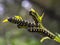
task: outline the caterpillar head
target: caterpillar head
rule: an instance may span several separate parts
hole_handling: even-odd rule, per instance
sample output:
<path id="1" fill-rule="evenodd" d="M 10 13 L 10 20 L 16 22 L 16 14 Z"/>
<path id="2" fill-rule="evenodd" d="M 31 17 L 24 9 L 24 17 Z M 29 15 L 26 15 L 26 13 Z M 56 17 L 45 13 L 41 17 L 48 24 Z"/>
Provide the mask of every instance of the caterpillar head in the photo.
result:
<path id="1" fill-rule="evenodd" d="M 3 20 L 3 23 L 9 22 L 9 21 L 11 18 L 19 20 L 23 20 L 21 16 L 16 16 L 12 17 L 9 17 Z"/>
<path id="2" fill-rule="evenodd" d="M 36 11 L 35 10 L 31 8 L 30 12 L 29 10 L 29 15 L 30 15 L 35 18 L 38 16 Z"/>
<path id="3" fill-rule="evenodd" d="M 35 20 L 39 21 L 37 22 L 42 22 L 42 21 L 44 14 L 43 12 L 41 16 L 35 11 L 35 10 L 31 8 L 31 11 L 30 9 L 29 15 L 31 15 L 34 19 L 35 17 Z"/>

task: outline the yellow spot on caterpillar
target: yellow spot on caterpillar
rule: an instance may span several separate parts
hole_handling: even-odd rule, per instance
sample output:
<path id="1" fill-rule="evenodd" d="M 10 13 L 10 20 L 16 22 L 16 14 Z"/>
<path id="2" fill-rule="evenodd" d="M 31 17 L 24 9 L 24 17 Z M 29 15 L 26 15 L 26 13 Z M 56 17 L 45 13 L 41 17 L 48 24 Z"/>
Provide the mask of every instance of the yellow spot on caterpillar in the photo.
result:
<path id="1" fill-rule="evenodd" d="M 32 12 L 36 12 L 35 11 L 32 7 L 31 10 Z"/>
<path id="2" fill-rule="evenodd" d="M 4 23 L 8 22 L 8 19 L 4 19 L 6 20 L 3 20 L 3 24 Z"/>
<path id="3" fill-rule="evenodd" d="M 15 18 L 22 20 L 23 20 L 21 16 L 15 16 Z"/>

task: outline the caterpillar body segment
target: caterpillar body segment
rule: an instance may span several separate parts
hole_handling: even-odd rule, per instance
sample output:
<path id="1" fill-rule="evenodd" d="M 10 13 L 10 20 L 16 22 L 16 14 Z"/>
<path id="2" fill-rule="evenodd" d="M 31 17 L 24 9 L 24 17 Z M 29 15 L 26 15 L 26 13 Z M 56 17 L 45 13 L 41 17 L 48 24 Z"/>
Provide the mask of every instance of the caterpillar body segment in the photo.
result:
<path id="1" fill-rule="evenodd" d="M 18 24 L 22 21 L 23 21 L 22 17 L 20 16 L 13 16 L 15 17 L 11 17 L 7 20 L 12 23 Z"/>
<path id="2" fill-rule="evenodd" d="M 21 16 L 14 16 L 16 19 L 23 20 Z"/>
<path id="3" fill-rule="evenodd" d="M 31 15 L 35 22 L 35 23 L 39 23 L 38 22 L 34 15 L 36 15 L 36 13 L 31 11 L 30 10 L 29 15 Z"/>
<path id="4" fill-rule="evenodd" d="M 14 20 L 15 22 L 19 20 L 19 21 L 22 20 L 23 20 L 21 16 L 15 16 L 13 17 L 8 17 L 7 19 L 3 20 L 3 23 L 10 22 L 14 23 Z"/>
<path id="5" fill-rule="evenodd" d="M 42 29 L 40 28 L 41 29 L 37 28 L 31 28 L 33 27 L 27 29 L 29 30 L 27 31 L 32 32 L 37 32 L 44 36 L 40 41 L 41 42 L 42 42 L 47 39 L 51 39 L 59 43 L 60 43 L 60 37 L 56 35 L 55 35 L 49 31 L 47 30 Z"/>
<path id="6" fill-rule="evenodd" d="M 34 18 L 35 23 L 36 23 L 40 22 L 41 24 L 44 14 L 44 12 L 41 16 L 33 9 L 32 8 L 29 12 L 29 15 L 32 16 L 33 20 Z"/>
<path id="7" fill-rule="evenodd" d="M 55 37 L 55 35 L 51 34 L 51 32 L 45 30 L 40 28 L 28 28 L 28 31 L 31 32 L 36 32 L 40 33 L 45 36 L 49 37 L 50 39 L 54 39 Z"/>
<path id="8" fill-rule="evenodd" d="M 13 17 L 9 17 L 9 18 L 4 20 L 3 22 L 10 22 L 18 25 L 16 26 L 19 28 L 24 27 L 22 28 L 27 27 L 39 27 L 38 23 L 37 26 L 35 23 L 31 23 L 25 20 L 24 20 L 19 16 L 15 16 Z"/>
<path id="9" fill-rule="evenodd" d="M 15 17 L 11 17 L 7 20 L 10 22 L 16 24 L 18 24 L 22 22 L 22 20 L 14 18 Z"/>
<path id="10" fill-rule="evenodd" d="M 24 21 L 24 19 L 21 23 L 17 24 L 17 27 L 20 28 L 21 26 L 29 28 L 32 27 L 39 27 L 39 25 L 34 24 L 36 23 L 31 23 L 27 21 Z"/>

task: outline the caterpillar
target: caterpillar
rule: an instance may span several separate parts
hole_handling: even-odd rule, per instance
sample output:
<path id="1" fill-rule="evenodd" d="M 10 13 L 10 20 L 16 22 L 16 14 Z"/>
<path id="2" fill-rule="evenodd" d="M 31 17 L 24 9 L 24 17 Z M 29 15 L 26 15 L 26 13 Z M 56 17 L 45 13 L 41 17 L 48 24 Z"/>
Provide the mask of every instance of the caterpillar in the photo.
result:
<path id="1" fill-rule="evenodd" d="M 16 15 L 15 17 L 9 17 L 7 20 L 12 23 L 17 24 L 17 27 L 20 28 L 20 26 L 31 27 L 39 27 L 39 25 L 34 24 L 36 23 L 31 23 L 25 20 L 21 20 L 17 18 L 16 19 Z"/>
<path id="2" fill-rule="evenodd" d="M 20 28 L 20 26 L 27 26 L 28 27 L 28 30 L 29 32 L 38 32 L 46 35 L 46 36 L 49 36 L 50 38 L 53 38 L 53 35 L 51 36 L 51 34 L 48 32 L 42 29 L 36 29 L 39 28 L 39 25 L 36 25 L 35 23 L 31 23 L 24 20 L 20 20 L 14 17 L 10 17 L 10 18 L 8 18 L 8 21 L 12 23 L 17 24 L 17 27 Z M 51 37 L 50 36 L 51 36 Z"/>
<path id="3" fill-rule="evenodd" d="M 32 9 L 29 11 L 29 15 L 32 16 L 32 17 L 36 24 L 38 23 L 37 17 L 36 19 L 37 13 L 35 12 L 36 11 Z"/>
<path id="4" fill-rule="evenodd" d="M 57 42 L 60 43 L 60 37 L 57 35 L 56 35 L 49 31 L 45 29 L 41 28 L 35 28 L 37 27 L 33 28 L 28 28 L 28 31 L 31 32 L 37 32 L 41 34 L 41 35 L 45 37 L 41 39 L 40 42 L 42 42 L 46 39 L 52 39 Z"/>
<path id="5" fill-rule="evenodd" d="M 32 23 L 25 21 L 23 21 L 16 26 L 19 28 L 21 26 L 33 27 L 39 27 L 39 25 L 34 24 L 36 23 Z"/>
<path id="6" fill-rule="evenodd" d="M 43 15 L 44 17 L 44 11 L 41 16 L 32 8 L 31 9 L 29 12 L 29 15 L 32 16 L 32 17 L 36 24 L 43 22 L 42 21 Z"/>
<path id="7" fill-rule="evenodd" d="M 28 28 L 28 31 L 31 32 L 36 32 L 41 33 L 41 34 L 50 38 L 53 39 L 55 38 L 55 35 L 51 34 L 51 32 L 47 31 L 46 30 L 41 28 L 35 28 L 37 27 L 33 28 Z"/>

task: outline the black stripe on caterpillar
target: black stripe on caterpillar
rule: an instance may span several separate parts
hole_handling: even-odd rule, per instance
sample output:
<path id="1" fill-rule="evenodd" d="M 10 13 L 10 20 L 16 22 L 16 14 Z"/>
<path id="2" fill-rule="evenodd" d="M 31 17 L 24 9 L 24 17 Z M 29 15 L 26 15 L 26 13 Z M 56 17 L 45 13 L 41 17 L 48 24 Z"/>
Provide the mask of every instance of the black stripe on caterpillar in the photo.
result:
<path id="1" fill-rule="evenodd" d="M 43 29 L 34 27 L 35 28 L 28 28 L 28 31 L 31 32 L 36 32 L 40 33 L 45 36 L 47 36 L 52 39 L 56 38 L 54 37 L 56 36 L 50 33 L 50 32 Z"/>
<path id="2" fill-rule="evenodd" d="M 37 15 L 37 13 L 32 11 L 29 12 L 30 17 L 31 15 L 37 25 L 38 22 L 37 19 L 35 15 Z"/>
<path id="3" fill-rule="evenodd" d="M 20 20 L 14 17 L 10 17 L 9 19 L 8 17 L 8 21 L 12 23 L 18 24 L 23 20 Z"/>
<path id="4" fill-rule="evenodd" d="M 24 21 L 24 20 L 16 26 L 19 28 L 21 27 L 19 26 L 23 26 L 32 27 L 39 27 L 39 23 L 37 26 L 35 23 L 31 23 L 27 21 Z"/>
<path id="5" fill-rule="evenodd" d="M 10 17 L 9 19 L 8 17 L 8 21 L 12 23 L 17 24 L 18 29 L 21 25 L 22 26 L 33 27 L 38 27 L 40 25 L 37 24 L 28 22 L 24 20 L 20 20 L 14 17 Z"/>

